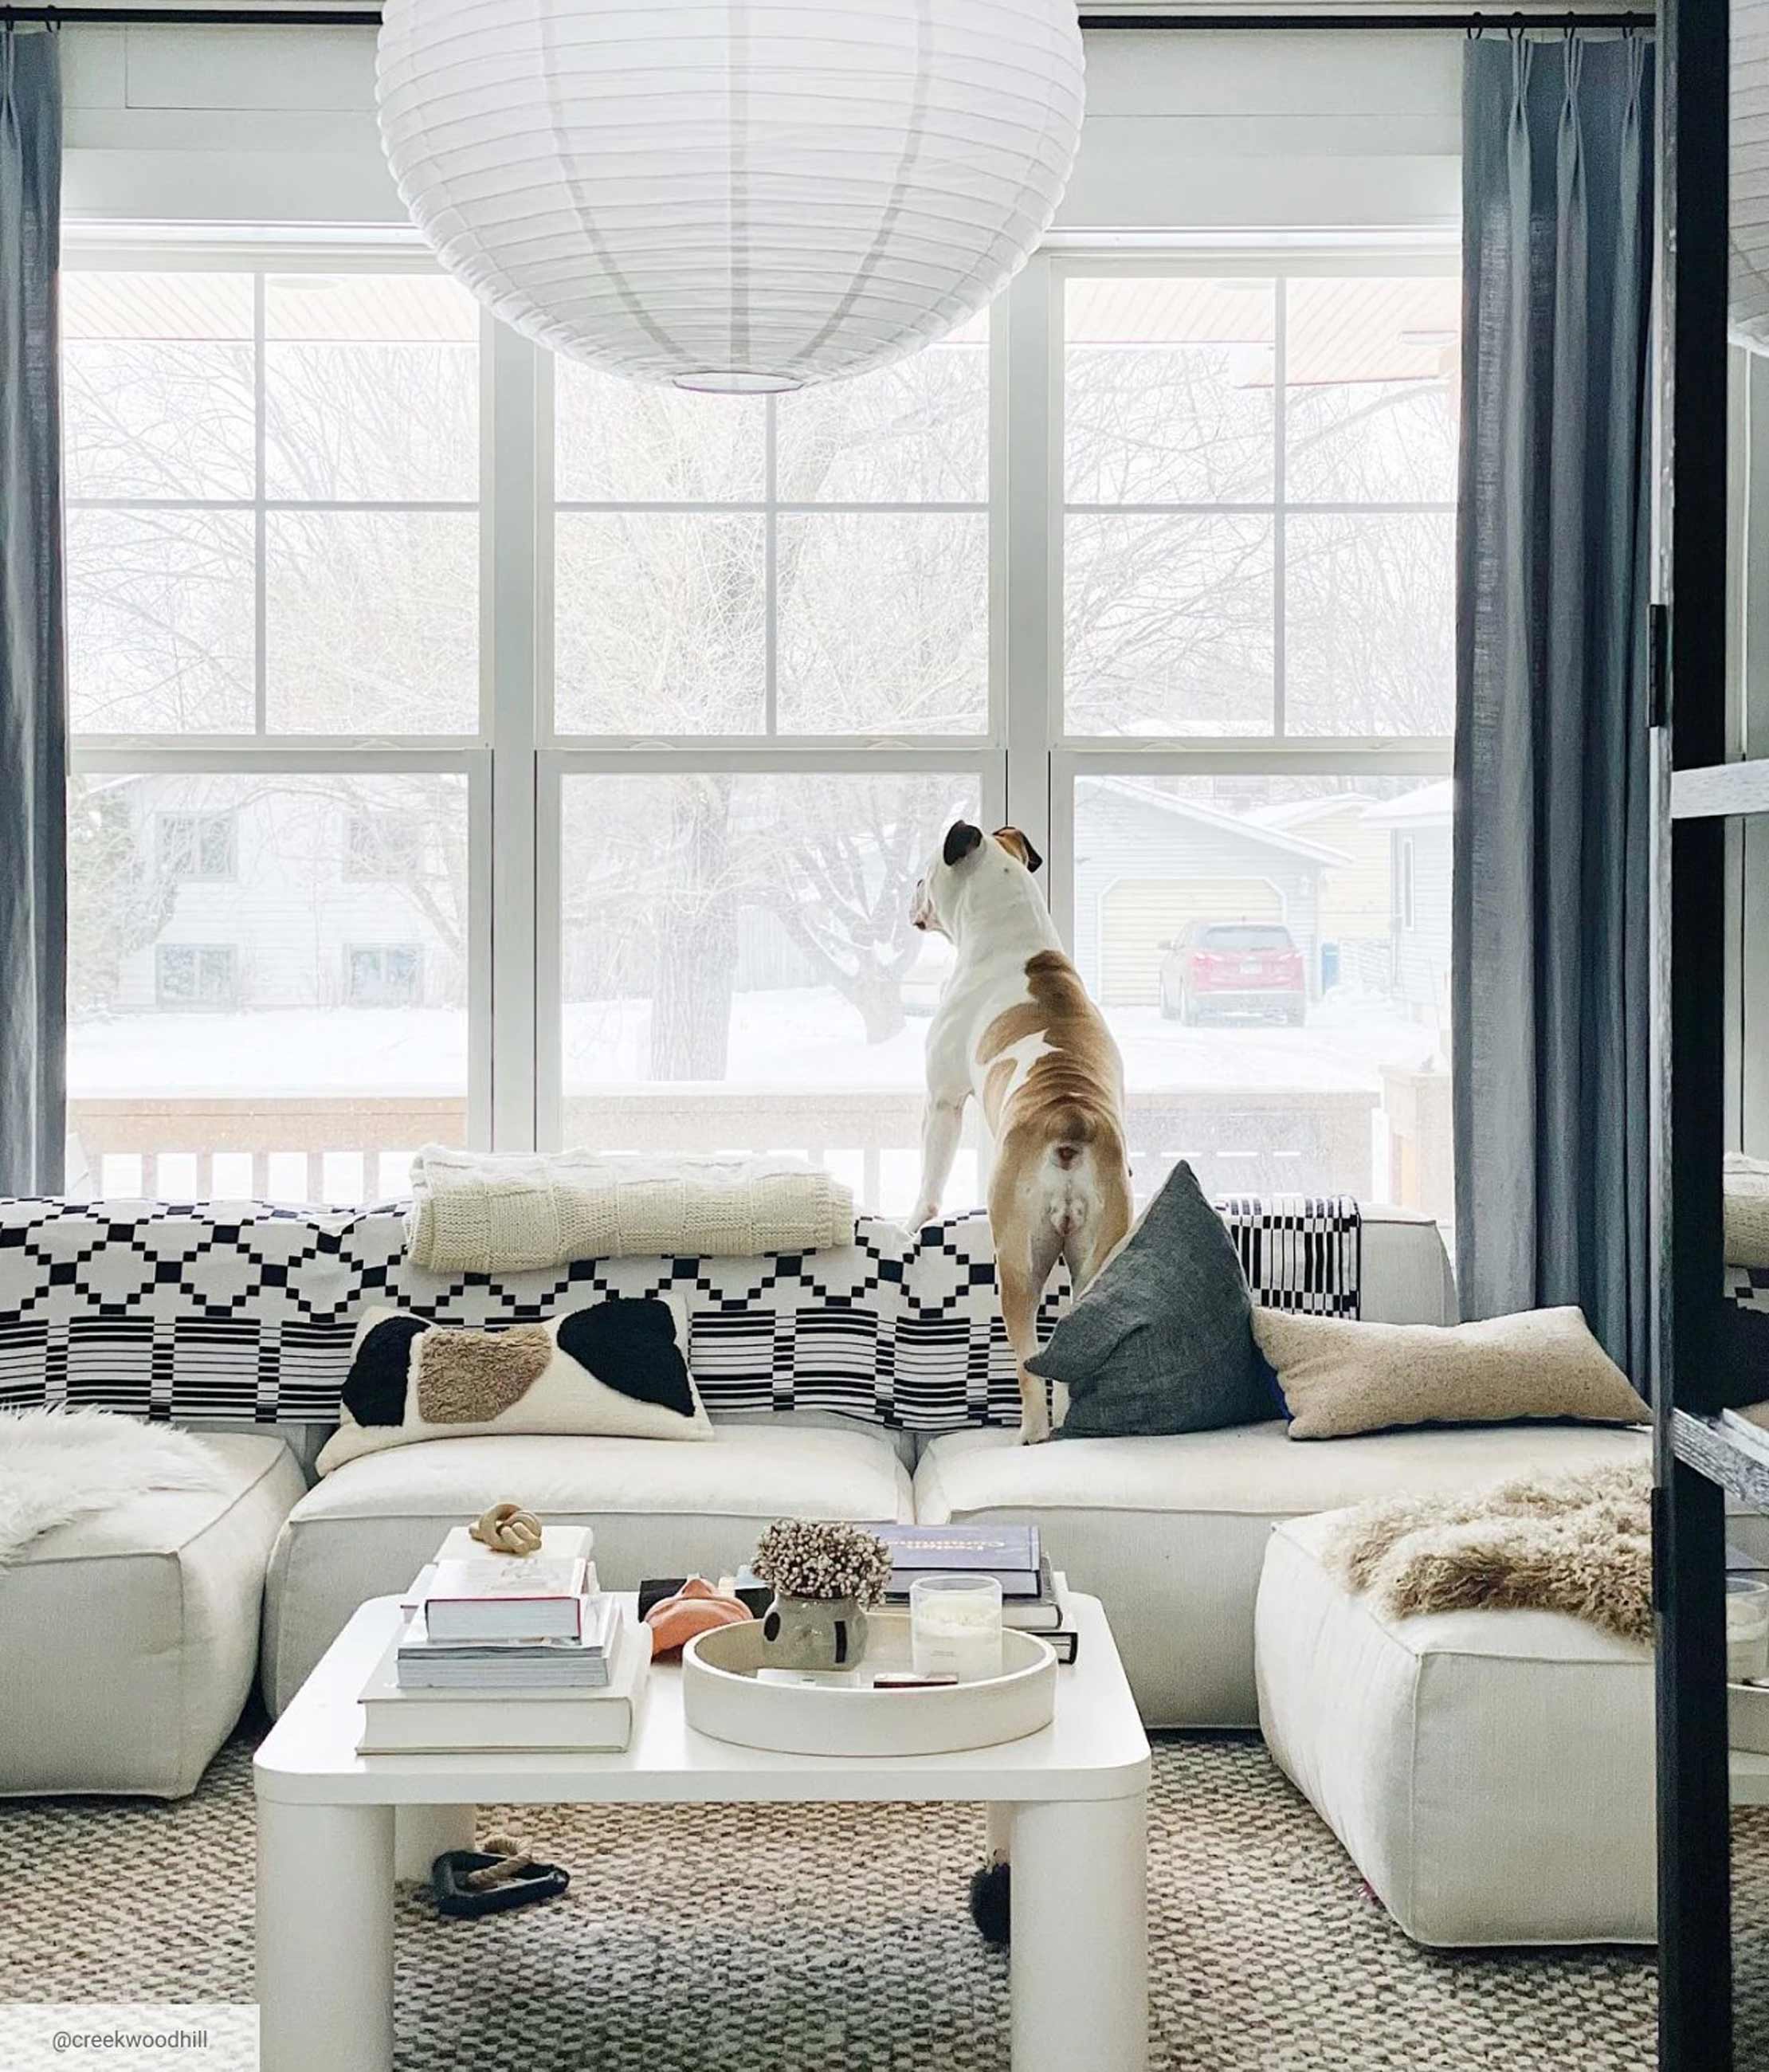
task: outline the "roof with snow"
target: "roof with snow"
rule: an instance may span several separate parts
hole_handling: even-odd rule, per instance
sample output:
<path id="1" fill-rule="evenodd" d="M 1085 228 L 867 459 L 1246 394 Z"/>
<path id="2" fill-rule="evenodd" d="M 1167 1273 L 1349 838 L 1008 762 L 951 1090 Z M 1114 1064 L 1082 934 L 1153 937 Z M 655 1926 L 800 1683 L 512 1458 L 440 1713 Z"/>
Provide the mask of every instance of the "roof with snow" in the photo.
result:
<path id="1" fill-rule="evenodd" d="M 1213 829 L 1225 832 L 1253 844 L 1326 867 L 1342 866 L 1352 861 L 1344 852 L 1288 832 L 1250 814 L 1233 814 L 1158 788 L 1150 780 L 1119 776 L 1090 777 L 1088 783 L 1136 803 Z"/>

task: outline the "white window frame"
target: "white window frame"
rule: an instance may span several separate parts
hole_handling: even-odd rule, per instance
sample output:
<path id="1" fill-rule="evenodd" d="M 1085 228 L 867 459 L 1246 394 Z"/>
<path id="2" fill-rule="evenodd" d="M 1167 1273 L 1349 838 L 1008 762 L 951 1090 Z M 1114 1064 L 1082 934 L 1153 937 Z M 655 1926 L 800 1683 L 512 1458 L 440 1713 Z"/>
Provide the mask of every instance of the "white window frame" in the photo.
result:
<path id="1" fill-rule="evenodd" d="M 561 1143 L 564 1112 L 563 1075 L 562 809 L 564 779 L 575 775 L 721 774 L 765 775 L 934 774 L 974 779 L 983 816 L 991 826 L 1008 819 L 1006 498 L 1006 331 L 999 306 L 990 331 L 989 477 L 984 504 L 988 530 L 988 689 L 986 727 L 976 734 L 905 736 L 888 734 L 688 735 L 591 734 L 560 730 L 554 725 L 555 511 L 562 508 L 644 509 L 631 502 L 558 504 L 554 494 L 553 383 L 552 356 L 505 334 L 499 347 L 511 359 L 528 353 L 536 525 L 532 584 L 536 695 L 528 713 L 536 721 L 534 902 L 532 920 L 535 1142 L 544 1146 Z M 769 585 L 772 593 L 774 520 L 783 512 L 978 511 L 975 501 L 798 504 L 771 499 L 775 483 L 773 398 L 768 401 L 766 500 L 655 507 L 705 513 L 760 512 L 767 522 Z M 771 595 L 765 711 L 769 728 L 775 722 L 776 664 Z"/>
<path id="2" fill-rule="evenodd" d="M 1090 276 L 1314 277 L 1451 275 L 1459 269 L 1459 247 L 1452 237 L 1406 233 L 1381 238 L 1300 233 L 1269 239 L 1223 235 L 1175 238 L 1153 249 L 1150 241 L 1066 240 L 1033 260 L 1008 290 L 1019 321 L 1009 408 L 1019 478 L 1043 481 L 1045 491 L 1035 520 L 1029 511 L 1012 535 L 1020 553 L 1009 565 L 1009 594 L 1023 606 L 1015 619 L 1012 665 L 1016 701 L 1025 697 L 1015 738 L 1027 776 L 1016 804 L 1028 814 L 1036 808 L 1036 762 L 1041 751 L 1049 770 L 1045 829 L 1073 829 L 1077 781 L 1091 775 L 1436 778 L 1450 774 L 1453 744 L 1451 736 L 1268 735 L 1175 737 L 1068 734 L 1063 729 L 1064 391 L 1063 306 L 1067 282 Z M 1274 724 L 1281 724 L 1284 590 L 1283 576 L 1283 421 L 1280 409 L 1273 430 L 1279 465 L 1270 504 L 1233 505 L 1234 512 L 1272 511 L 1278 518 L 1274 606 L 1278 680 Z M 1040 843 L 1053 861 L 1048 894 L 1065 942 L 1074 941 L 1073 842 Z M 1309 504 L 1310 511 L 1392 512 L 1397 506 Z M 1454 509 L 1438 504 L 1398 508 Z"/>
<path id="3" fill-rule="evenodd" d="M 281 236 L 262 228 L 172 236 L 150 227 L 64 225 L 63 264 L 69 271 L 227 271 L 256 274 L 254 385 L 259 448 L 252 499 L 205 500 L 203 508 L 250 509 L 255 515 L 255 731 L 199 736 L 83 731 L 71 738 L 68 765 L 74 774 L 179 776 L 255 775 L 392 776 L 425 773 L 458 775 L 466 779 L 470 854 L 493 857 L 491 717 L 496 533 L 490 490 L 496 464 L 490 370 L 492 343 L 499 329 L 487 315 L 481 322 L 480 494 L 480 690 L 478 731 L 445 736 L 272 734 L 264 733 L 265 675 L 264 551 L 265 514 L 277 508 L 325 508 L 265 497 L 263 463 L 263 275 L 291 273 L 436 273 L 435 261 L 409 234 Z M 465 1096 L 468 1143 L 491 1144 L 493 1063 L 491 997 L 482 980 L 492 952 L 491 889 L 482 868 L 470 873 L 468 907 L 468 1073 Z M 462 509 L 463 504 L 390 499 L 388 508 Z M 129 508 L 132 499 L 70 499 L 89 508 Z"/>
<path id="4" fill-rule="evenodd" d="M 1063 291 L 1069 278 L 1090 273 L 1389 274 L 1454 271 L 1454 240 L 1410 233 L 1354 240 L 1302 233 L 1254 243 L 1227 232 L 1217 236 L 1051 240 L 995 303 L 989 339 L 988 719 L 975 735 L 597 736 L 557 731 L 552 717 L 554 520 L 552 365 L 548 355 L 487 316 L 482 319 L 480 414 L 480 712 L 477 734 L 445 736 L 80 735 L 70 753 L 76 771 L 129 775 L 454 773 L 466 779 L 472 867 L 469 899 L 467 1141 L 512 1152 L 559 1142 L 562 1120 L 561 793 L 564 778 L 579 774 L 942 774 L 974 781 L 987 825 L 1012 822 L 1050 859 L 1046 890 L 1064 939 L 1073 940 L 1073 820 L 1077 782 L 1094 774 L 1439 778 L 1451 767 L 1449 738 L 1065 736 L 1063 730 Z M 71 269 L 432 273 L 435 263 L 408 233 L 248 231 L 174 236 L 68 225 L 64 261 Z M 257 717 L 264 722 L 262 536 L 265 499 L 261 456 L 252 508 L 258 534 Z M 883 504 L 866 510 L 975 508 L 975 504 Z"/>

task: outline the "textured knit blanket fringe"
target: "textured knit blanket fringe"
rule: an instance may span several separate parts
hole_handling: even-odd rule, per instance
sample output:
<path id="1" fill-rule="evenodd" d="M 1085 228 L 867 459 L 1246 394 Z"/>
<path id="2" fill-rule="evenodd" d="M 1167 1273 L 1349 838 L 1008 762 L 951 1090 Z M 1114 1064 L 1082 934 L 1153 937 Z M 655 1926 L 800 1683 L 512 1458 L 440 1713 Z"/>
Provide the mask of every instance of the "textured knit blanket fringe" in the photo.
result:
<path id="1" fill-rule="evenodd" d="M 412 1165 L 413 1202 L 408 1228 L 408 1263 L 429 1272 L 494 1274 L 531 1271 L 583 1260 L 646 1256 L 751 1257 L 852 1245 L 856 1222 L 852 1191 L 806 1160 L 783 1156 L 659 1158 L 573 1152 L 531 1155 L 475 1154 L 432 1145 L 420 1149 Z"/>
<path id="2" fill-rule="evenodd" d="M 1391 1618 L 1455 1610 L 1539 1610 L 1570 1614 L 1625 1641 L 1647 1646 L 1652 1641 L 1650 1472 L 1644 1464 L 1550 1477 L 1524 1477 L 1456 1494 L 1377 1500 L 1353 1508 L 1342 1519 L 1324 1550 L 1332 1569 L 1354 1591 L 1369 1595 Z"/>

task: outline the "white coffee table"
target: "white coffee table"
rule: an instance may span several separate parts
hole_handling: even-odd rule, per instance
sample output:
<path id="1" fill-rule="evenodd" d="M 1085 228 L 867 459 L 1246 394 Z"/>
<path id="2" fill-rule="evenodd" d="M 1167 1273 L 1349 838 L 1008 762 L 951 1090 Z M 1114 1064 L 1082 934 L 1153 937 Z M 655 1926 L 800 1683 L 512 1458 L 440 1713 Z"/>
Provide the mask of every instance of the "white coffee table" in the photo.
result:
<path id="1" fill-rule="evenodd" d="M 257 1752 L 257 1961 L 263 2072 L 390 2072 L 394 2041 L 392 1888 L 395 1875 L 425 1876 L 435 1854 L 471 1845 L 473 1810 L 479 1803 L 978 1802 L 989 1807 L 991 1840 L 1012 1859 L 1012 2063 L 1018 2072 L 1143 2072 L 1147 2062 L 1146 1815 L 1149 1749 L 1102 1609 L 1093 1597 L 1068 1598 L 1080 1642 L 1077 1663 L 1061 1668 L 1055 1720 L 1037 1733 L 987 1749 L 914 1758 L 816 1758 L 749 1749 L 708 1737 L 685 1725 L 679 1666 L 654 1664 L 633 1744 L 625 1753 L 358 1756 L 361 1688 L 396 1629 L 398 1601 L 380 1599 L 360 1607 Z"/>

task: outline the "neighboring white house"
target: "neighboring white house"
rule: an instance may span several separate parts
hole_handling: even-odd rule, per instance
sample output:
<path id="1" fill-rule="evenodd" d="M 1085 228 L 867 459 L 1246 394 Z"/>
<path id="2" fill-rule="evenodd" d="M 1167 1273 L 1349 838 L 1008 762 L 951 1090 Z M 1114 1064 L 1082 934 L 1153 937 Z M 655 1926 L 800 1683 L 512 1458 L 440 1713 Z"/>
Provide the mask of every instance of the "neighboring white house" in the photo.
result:
<path id="1" fill-rule="evenodd" d="M 1445 779 L 1367 810 L 1365 825 L 1385 832 L 1389 845 L 1395 989 L 1397 996 L 1416 1020 L 1443 1031 L 1448 1028 L 1448 989 L 1451 956 L 1453 782 Z"/>
<path id="2" fill-rule="evenodd" d="M 1254 814 L 1240 815 L 1180 796 L 1148 781 L 1110 777 L 1087 779 L 1077 805 L 1074 868 L 1074 952 L 1077 969 L 1096 997 L 1107 1007 L 1155 1005 L 1164 947 L 1196 919 L 1253 919 L 1286 924 L 1304 960 L 1311 997 L 1318 997 L 1321 982 L 1322 904 L 1324 886 L 1351 861 L 1343 851 L 1270 824 Z"/>
<path id="3" fill-rule="evenodd" d="M 1290 800 L 1254 808 L 1250 816 L 1263 826 L 1330 846 L 1347 859 L 1344 866 L 1324 874 L 1320 883 L 1318 916 L 1320 944 L 1319 982 L 1321 991 L 1346 983 L 1364 991 L 1387 994 L 1392 986 L 1392 866 L 1388 833 L 1369 822 L 1369 809 L 1382 802 L 1366 791 L 1347 791 Z"/>
<path id="4" fill-rule="evenodd" d="M 466 993 L 441 830 L 404 810 L 397 813 L 309 779 L 298 786 L 255 783 L 236 801 L 223 781 L 144 776 L 124 781 L 133 853 L 131 865 L 154 890 L 150 905 L 159 924 L 150 939 L 120 944 L 108 1005 L 115 1011 L 461 1005 Z"/>

